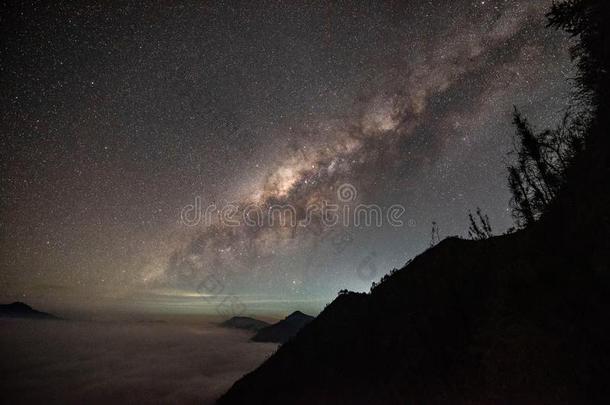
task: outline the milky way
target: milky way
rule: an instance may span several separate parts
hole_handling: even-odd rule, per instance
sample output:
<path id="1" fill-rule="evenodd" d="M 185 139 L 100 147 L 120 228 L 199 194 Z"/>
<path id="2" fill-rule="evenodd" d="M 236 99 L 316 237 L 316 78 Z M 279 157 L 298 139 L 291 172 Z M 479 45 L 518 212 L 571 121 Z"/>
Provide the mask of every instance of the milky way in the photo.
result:
<path id="1" fill-rule="evenodd" d="M 363 289 L 428 246 L 432 220 L 439 225 L 441 237 L 466 234 L 467 212 L 479 206 L 488 213 L 498 234 L 511 225 L 504 168 L 511 143 L 511 112 L 515 104 L 539 127 L 552 125 L 566 105 L 571 70 L 566 51 L 567 39 L 545 27 L 544 14 L 550 2 L 490 1 L 413 1 L 370 4 L 185 4 L 166 7 L 127 5 L 121 7 L 79 6 L 59 3 L 11 9 L 4 13 L 11 29 L 2 49 L 2 285 L 5 298 L 28 297 L 49 303 L 126 299 L 145 295 L 160 296 L 234 295 L 247 304 L 253 296 L 261 302 L 312 300 L 327 301 L 339 288 Z M 266 214 L 272 205 L 293 206 L 299 220 L 306 218 L 308 206 L 325 203 L 346 205 L 336 193 L 347 184 L 355 193 L 349 204 L 404 207 L 400 225 L 324 227 L 318 220 L 305 227 L 273 224 L 228 226 L 216 217 L 211 223 L 186 226 L 180 214 L 197 200 L 203 208 L 234 206 L 240 214 L 253 203 Z M 213 274 L 216 287 L 203 284 Z"/>

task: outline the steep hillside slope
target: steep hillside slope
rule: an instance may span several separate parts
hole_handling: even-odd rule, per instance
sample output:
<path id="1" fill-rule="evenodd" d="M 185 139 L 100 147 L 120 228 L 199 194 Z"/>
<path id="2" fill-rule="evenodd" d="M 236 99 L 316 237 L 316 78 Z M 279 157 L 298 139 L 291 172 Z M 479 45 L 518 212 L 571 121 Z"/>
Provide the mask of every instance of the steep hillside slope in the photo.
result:
<path id="1" fill-rule="evenodd" d="M 607 316 L 610 305 L 607 283 L 590 272 L 576 271 L 580 261 L 564 250 L 539 244 L 540 233 L 522 231 L 516 234 L 476 242 L 451 238 L 422 254 L 368 294 L 342 294 L 316 318 L 258 369 L 237 382 L 218 403 L 343 403 L 403 403 L 406 397 L 416 402 L 459 402 L 504 400 L 509 401 L 568 403 L 581 402 L 610 395 L 606 382 L 609 375 L 610 345 Z"/>

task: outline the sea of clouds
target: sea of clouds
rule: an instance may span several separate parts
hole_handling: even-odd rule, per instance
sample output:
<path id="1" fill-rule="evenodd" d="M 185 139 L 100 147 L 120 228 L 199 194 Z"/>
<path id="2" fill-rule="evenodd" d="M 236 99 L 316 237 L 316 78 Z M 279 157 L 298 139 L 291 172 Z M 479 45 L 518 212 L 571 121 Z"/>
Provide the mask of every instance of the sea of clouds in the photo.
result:
<path id="1" fill-rule="evenodd" d="M 250 335 L 242 331 L 223 329 L 209 323 L 119 322 L 18 320 L 0 320 L 0 376 L 0 390 L 3 403 L 136 403 L 140 404 L 159 403 L 212 403 L 240 377 L 258 366 L 275 350 L 276 345 L 248 342 Z"/>

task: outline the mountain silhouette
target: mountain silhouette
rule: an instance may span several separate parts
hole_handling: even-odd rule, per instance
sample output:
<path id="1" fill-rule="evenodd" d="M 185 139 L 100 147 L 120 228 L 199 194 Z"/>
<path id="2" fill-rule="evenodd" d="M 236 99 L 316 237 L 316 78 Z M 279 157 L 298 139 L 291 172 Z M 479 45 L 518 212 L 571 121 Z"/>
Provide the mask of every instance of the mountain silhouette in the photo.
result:
<path id="1" fill-rule="evenodd" d="M 534 403 L 554 398 L 560 403 L 577 402 L 606 387 L 602 376 L 608 376 L 608 315 L 610 300 L 606 289 L 587 276 L 581 277 L 564 270 L 576 264 L 566 261 L 550 246 L 542 253 L 534 235 L 519 233 L 475 242 L 451 237 L 419 256 L 401 270 L 390 276 L 369 293 L 343 293 L 320 314 L 257 369 L 241 379 L 219 400 L 219 404 L 342 403 L 402 403 L 407 398 L 415 403 L 431 403 L 462 399 L 488 403 L 501 398 Z M 600 358 L 590 355 L 593 349 Z"/>
<path id="2" fill-rule="evenodd" d="M 284 319 L 274 324 L 261 329 L 258 332 L 252 339 L 253 341 L 260 342 L 266 342 L 285 343 L 293 337 L 306 325 L 315 318 L 299 311 L 295 311 Z"/>
<path id="3" fill-rule="evenodd" d="M 12 302 L 14 303 L 0 305 L 0 317 L 19 318 L 42 319 L 59 319 L 59 318 L 51 314 L 35 310 L 28 305 L 22 302 Z"/>
<path id="4" fill-rule="evenodd" d="M 258 331 L 261 329 L 270 325 L 269 323 L 254 318 L 239 316 L 235 316 L 221 323 L 220 326 L 230 328 L 242 329 L 247 330 L 254 331 Z"/>

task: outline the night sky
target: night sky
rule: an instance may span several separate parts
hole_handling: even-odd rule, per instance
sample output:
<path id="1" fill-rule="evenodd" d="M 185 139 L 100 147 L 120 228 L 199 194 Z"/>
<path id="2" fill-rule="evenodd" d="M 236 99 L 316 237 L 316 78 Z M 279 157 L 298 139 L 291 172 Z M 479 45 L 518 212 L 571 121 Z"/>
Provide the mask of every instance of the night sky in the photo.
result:
<path id="1" fill-rule="evenodd" d="M 230 300 L 233 312 L 279 312 L 295 309 L 318 311 L 342 288 L 363 291 L 394 267 L 398 267 L 430 245 L 432 220 L 438 224 L 440 237 L 467 234 L 467 211 L 482 207 L 497 234 L 512 226 L 505 168 L 512 141 L 511 112 L 516 104 L 537 128 L 552 126 L 566 107 L 572 71 L 566 49 L 566 38 L 544 26 L 548 1 L 487 0 L 413 1 L 382 2 L 220 2 L 76 4 L 62 2 L 3 4 L 0 70 L 1 135 L 0 300 L 20 300 L 47 308 L 130 308 L 174 312 L 218 311 L 218 304 Z M 403 205 L 402 225 L 322 227 L 316 220 L 308 226 L 202 224 L 186 226 L 180 213 L 199 198 L 203 207 L 232 205 L 240 213 L 251 203 L 265 210 L 275 204 L 294 206 L 300 220 L 306 207 L 324 202 L 346 205 L 375 204 L 384 210 L 398 204 Z M 337 192 L 346 184 L 352 193 L 346 203 Z"/>

